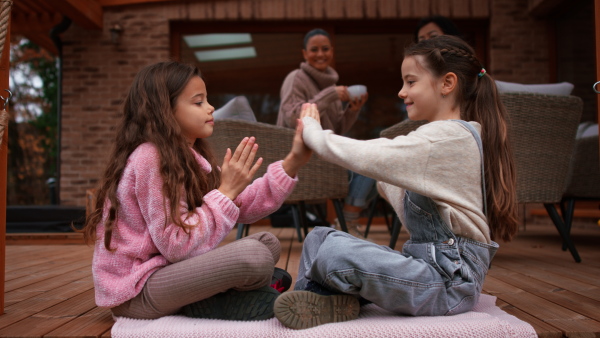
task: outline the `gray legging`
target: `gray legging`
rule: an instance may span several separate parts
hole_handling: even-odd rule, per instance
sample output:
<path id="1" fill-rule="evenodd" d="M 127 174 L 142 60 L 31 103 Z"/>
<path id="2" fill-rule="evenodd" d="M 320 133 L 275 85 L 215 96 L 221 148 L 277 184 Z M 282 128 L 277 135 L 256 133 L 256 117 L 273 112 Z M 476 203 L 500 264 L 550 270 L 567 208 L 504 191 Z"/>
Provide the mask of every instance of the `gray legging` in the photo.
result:
<path id="1" fill-rule="evenodd" d="M 229 289 L 243 290 L 253 290 L 269 284 L 273 273 L 274 266 L 280 258 L 281 247 L 279 241 L 275 235 L 267 232 L 260 232 L 215 249 L 202 255 L 166 266 L 153 273 L 140 293 L 132 299 L 118 306 L 111 309 L 114 315 L 143 319 L 152 319 L 177 313 L 182 307 L 188 304 L 205 299 Z"/>

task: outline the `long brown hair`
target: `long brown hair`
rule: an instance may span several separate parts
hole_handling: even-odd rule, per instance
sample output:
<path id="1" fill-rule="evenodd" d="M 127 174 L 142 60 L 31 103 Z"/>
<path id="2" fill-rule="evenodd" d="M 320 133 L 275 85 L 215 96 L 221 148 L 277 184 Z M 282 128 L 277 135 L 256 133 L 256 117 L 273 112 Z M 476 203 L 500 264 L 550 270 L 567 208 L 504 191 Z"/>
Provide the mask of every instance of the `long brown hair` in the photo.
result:
<path id="1" fill-rule="evenodd" d="M 499 238 L 509 242 L 518 229 L 517 216 L 515 167 L 508 135 L 507 112 L 499 97 L 494 80 L 486 73 L 480 76 L 483 67 L 476 57 L 472 48 L 465 42 L 459 38 L 452 36 L 444 35 L 417 43 L 407 48 L 405 56 L 423 56 L 423 66 L 431 72 L 434 77 L 438 78 L 450 72 L 456 74 L 458 81 L 458 91 L 457 100 L 461 113 L 461 120 L 480 122 L 482 129 L 481 136 L 483 145 L 488 222 L 491 232 L 492 239 Z"/>
<path id="2" fill-rule="evenodd" d="M 165 222 L 171 221 L 182 228 L 188 229 L 181 219 L 179 207 L 183 192 L 189 211 L 201 206 L 203 195 L 219 186 L 220 180 L 214 156 L 204 140 L 198 138 L 192 147 L 212 165 L 212 171 L 208 174 L 201 169 L 189 147 L 174 116 L 177 99 L 192 77 L 201 77 L 200 71 L 196 67 L 176 62 L 161 62 L 143 68 L 136 76 L 125 99 L 122 119 L 116 131 L 116 141 L 99 187 L 96 193 L 96 204 L 94 210 L 86 220 L 83 230 L 86 241 L 95 241 L 97 228 L 100 222 L 104 222 L 104 244 L 107 250 L 115 250 L 110 247 L 112 234 L 118 217 L 120 202 L 115 195 L 129 156 L 140 145 L 149 141 L 158 149 L 161 176 L 163 180 L 162 189 L 165 201 L 169 200 L 170 217 L 165 218 Z M 111 202 L 103 221 L 106 203 Z"/>

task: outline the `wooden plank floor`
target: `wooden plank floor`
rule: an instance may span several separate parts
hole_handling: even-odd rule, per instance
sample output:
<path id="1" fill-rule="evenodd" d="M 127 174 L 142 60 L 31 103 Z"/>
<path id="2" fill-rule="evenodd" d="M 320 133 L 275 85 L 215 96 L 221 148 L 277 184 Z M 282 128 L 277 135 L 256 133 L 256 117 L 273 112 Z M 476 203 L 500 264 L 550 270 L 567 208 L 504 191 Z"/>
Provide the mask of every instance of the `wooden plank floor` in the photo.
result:
<path id="1" fill-rule="evenodd" d="M 575 263 L 569 253 L 561 250 L 561 244 L 556 229 L 548 225 L 528 226 L 512 243 L 502 244 L 484 285 L 484 292 L 496 296 L 498 305 L 506 311 L 530 323 L 541 337 L 600 337 L 600 228 L 573 229 L 573 239 L 582 258 L 582 263 Z M 5 311 L 0 317 L 0 337 L 110 337 L 110 331 L 113 321 L 109 311 L 95 306 L 91 270 L 92 248 L 82 244 L 77 234 L 38 235 L 27 234 L 19 235 L 9 234 L 7 238 L 6 257 Z M 266 230 L 275 233 L 282 242 L 282 255 L 278 266 L 287 269 L 296 278 L 301 246 L 295 237 L 295 231 L 290 228 L 273 228 L 266 226 L 251 226 L 251 233 Z M 388 244 L 389 236 L 386 226 L 373 226 L 369 238 L 381 244 Z M 400 248 L 408 236 L 403 230 L 395 248 Z M 234 241 L 235 231 L 230 234 L 225 242 Z"/>

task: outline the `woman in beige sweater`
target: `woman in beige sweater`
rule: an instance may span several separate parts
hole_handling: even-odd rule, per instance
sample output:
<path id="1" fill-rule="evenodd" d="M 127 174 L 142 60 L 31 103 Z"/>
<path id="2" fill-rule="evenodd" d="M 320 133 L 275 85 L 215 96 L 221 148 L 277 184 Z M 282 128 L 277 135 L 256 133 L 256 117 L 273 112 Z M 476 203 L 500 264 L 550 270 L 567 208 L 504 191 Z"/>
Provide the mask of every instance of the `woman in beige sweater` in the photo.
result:
<path id="1" fill-rule="evenodd" d="M 303 54 L 305 61 L 300 64 L 300 68 L 295 70 L 288 74 L 283 83 L 280 94 L 281 100 L 277 125 L 295 129 L 297 119 L 299 118 L 302 104 L 308 102 L 316 104 L 320 115 L 321 126 L 325 129 L 332 130 L 335 134 L 342 135 L 348 131 L 356 121 L 362 107 L 366 103 L 368 94 L 366 93 L 351 100 L 346 86 L 336 84 L 338 80 L 338 74 L 331 66 L 333 59 L 333 48 L 329 35 L 326 31 L 317 28 L 310 31 L 305 35 Z M 349 193 L 345 200 L 343 215 L 351 233 L 362 238 L 362 233 L 359 229 L 358 218 L 360 213 L 367 205 L 369 199 L 375 195 L 375 181 L 370 178 L 349 171 Z"/>
<path id="2" fill-rule="evenodd" d="M 307 33 L 304 39 L 304 47 L 302 51 L 305 62 L 301 63 L 299 68 L 288 74 L 284 81 L 280 92 L 281 102 L 277 121 L 277 125 L 295 129 L 297 119 L 299 118 L 302 104 L 308 102 L 317 104 L 323 128 L 332 130 L 337 134 L 341 135 L 347 132 L 355 122 L 362 107 L 367 100 L 368 95 L 366 94 L 351 100 L 346 86 L 336 84 L 339 78 L 338 73 L 330 66 L 333 60 L 333 47 L 328 33 L 321 29 L 314 29 Z M 349 102 L 345 108 L 343 102 Z"/>

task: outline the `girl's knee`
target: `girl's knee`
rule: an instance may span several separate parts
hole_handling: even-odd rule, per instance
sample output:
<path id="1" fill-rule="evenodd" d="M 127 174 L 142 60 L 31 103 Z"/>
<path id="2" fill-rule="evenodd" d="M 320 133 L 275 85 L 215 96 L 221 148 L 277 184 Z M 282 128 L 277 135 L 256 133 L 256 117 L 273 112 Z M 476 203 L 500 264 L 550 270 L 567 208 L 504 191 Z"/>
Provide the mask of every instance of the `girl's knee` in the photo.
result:
<path id="1" fill-rule="evenodd" d="M 258 288 L 266 285 L 270 282 L 274 269 L 275 263 L 273 259 L 271 251 L 262 243 L 256 240 L 249 239 L 243 243 L 238 247 L 238 258 L 239 271 L 244 273 L 246 285 L 238 287 L 241 290 Z"/>
<path id="2" fill-rule="evenodd" d="M 322 243 L 331 232 L 335 232 L 336 230 L 332 228 L 328 227 L 315 227 L 314 229 L 309 232 L 305 239 L 305 243 L 314 243 L 312 242 Z"/>
<path id="3" fill-rule="evenodd" d="M 281 246 L 280 242 L 277 237 L 273 234 L 269 232 L 260 232 L 249 236 L 243 239 L 253 239 L 263 244 L 270 252 L 274 262 L 276 263 L 279 260 L 281 251 Z"/>

